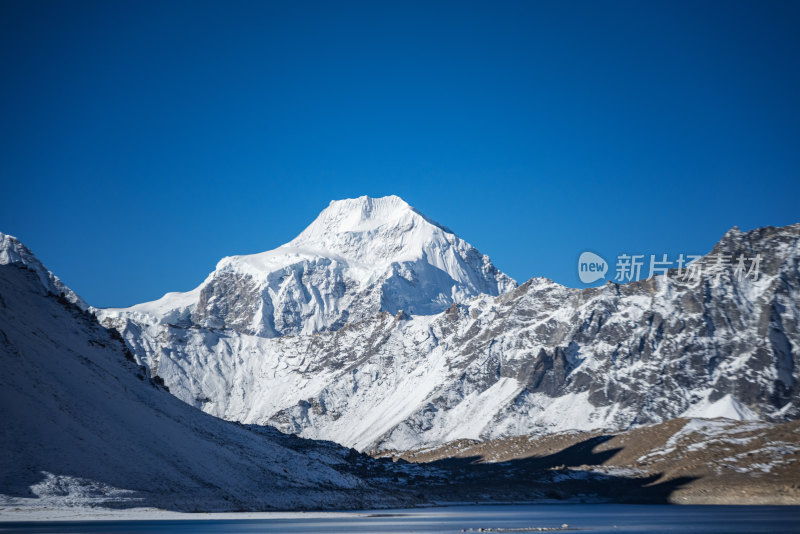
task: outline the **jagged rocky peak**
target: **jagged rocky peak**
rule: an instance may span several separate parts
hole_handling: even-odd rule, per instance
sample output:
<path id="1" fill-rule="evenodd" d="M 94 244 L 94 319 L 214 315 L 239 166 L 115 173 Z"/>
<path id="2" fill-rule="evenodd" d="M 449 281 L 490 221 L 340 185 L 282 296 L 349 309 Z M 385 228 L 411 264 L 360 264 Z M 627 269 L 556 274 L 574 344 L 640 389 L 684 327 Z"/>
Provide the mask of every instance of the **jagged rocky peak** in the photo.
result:
<path id="1" fill-rule="evenodd" d="M 767 226 L 744 232 L 736 226 L 727 231 L 711 251 L 710 256 L 723 255 L 726 262 L 736 262 L 741 255 L 749 262 L 758 255 L 760 267 L 767 272 L 775 271 L 785 256 L 792 257 L 791 251 L 797 249 L 797 236 L 800 231 L 800 222 L 782 227 Z M 769 242 L 772 249 L 771 254 L 764 254 L 761 247 L 764 242 Z"/>
<path id="2" fill-rule="evenodd" d="M 273 250 L 257 254 L 225 257 L 199 287 L 189 293 L 171 293 L 156 301 L 122 309 L 105 310 L 101 313 L 110 321 L 132 319 L 146 323 L 192 324 L 216 328 L 226 328 L 266 337 L 334 330 L 350 322 L 366 319 L 384 311 L 395 314 L 401 310 L 414 315 L 430 315 L 444 310 L 455 302 L 462 302 L 481 294 L 498 295 L 517 286 L 516 282 L 495 268 L 490 259 L 447 229 L 423 215 L 397 196 L 374 198 L 364 197 L 333 201 L 297 238 Z"/>
<path id="3" fill-rule="evenodd" d="M 44 266 L 28 248 L 15 237 L 0 232 L 0 265 L 16 265 L 23 266 L 37 274 L 42 284 L 48 292 L 58 295 L 62 295 L 69 301 L 85 310 L 89 306 L 56 276 L 48 270 Z"/>

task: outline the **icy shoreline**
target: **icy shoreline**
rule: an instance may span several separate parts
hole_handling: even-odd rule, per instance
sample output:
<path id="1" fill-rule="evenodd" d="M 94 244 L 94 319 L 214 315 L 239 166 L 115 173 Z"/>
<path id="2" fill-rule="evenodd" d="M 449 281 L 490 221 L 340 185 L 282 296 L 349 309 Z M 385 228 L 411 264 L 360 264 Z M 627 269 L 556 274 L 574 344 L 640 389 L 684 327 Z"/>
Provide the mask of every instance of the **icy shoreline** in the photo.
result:
<path id="1" fill-rule="evenodd" d="M 0 524 L 11 522 L 66 521 L 84 521 L 179 520 L 243 520 L 325 518 L 367 517 L 374 512 L 320 511 L 233 512 L 177 512 L 152 508 L 136 508 L 121 510 L 116 510 L 104 508 L 77 508 L 73 509 L 55 508 L 40 508 L 36 509 L 14 508 L 0 509 Z"/>

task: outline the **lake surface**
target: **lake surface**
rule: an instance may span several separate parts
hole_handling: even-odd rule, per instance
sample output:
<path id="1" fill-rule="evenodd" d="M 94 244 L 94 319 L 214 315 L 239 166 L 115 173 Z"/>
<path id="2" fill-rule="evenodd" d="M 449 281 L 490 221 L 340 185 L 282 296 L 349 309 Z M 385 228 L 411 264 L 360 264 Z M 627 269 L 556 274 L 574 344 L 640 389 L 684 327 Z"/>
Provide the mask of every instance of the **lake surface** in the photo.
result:
<path id="1" fill-rule="evenodd" d="M 568 531 L 599 533 L 641 532 L 652 533 L 751 533 L 755 532 L 782 533 L 800 533 L 800 507 L 750 506 L 674 506 L 666 505 L 562 504 L 558 505 L 477 505 L 398 510 L 386 510 L 343 513 L 339 515 L 307 513 L 295 518 L 255 519 L 221 519 L 133 520 L 109 521 L 105 520 L 16 523 L 0 523 L 0 533 L 16 532 L 37 533 L 124 533 L 137 532 L 160 533 L 170 532 L 187 533 L 308 533 L 327 532 L 342 533 L 361 532 L 384 533 L 459 533 L 465 531 L 491 528 L 498 531 L 539 527 L 559 527 L 568 523 Z"/>

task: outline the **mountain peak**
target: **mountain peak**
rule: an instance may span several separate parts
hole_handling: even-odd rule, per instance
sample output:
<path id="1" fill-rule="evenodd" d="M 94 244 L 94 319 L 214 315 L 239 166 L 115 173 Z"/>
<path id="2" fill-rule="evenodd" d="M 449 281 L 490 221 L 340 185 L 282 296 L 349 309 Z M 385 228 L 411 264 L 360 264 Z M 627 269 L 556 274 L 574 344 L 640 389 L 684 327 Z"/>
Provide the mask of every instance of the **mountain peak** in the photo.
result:
<path id="1" fill-rule="evenodd" d="M 232 328 L 266 337 L 337 329 L 346 323 L 371 317 L 384 310 L 394 314 L 401 310 L 414 315 L 430 315 L 447 309 L 453 302 L 463 302 L 480 294 L 497 295 L 517 286 L 515 281 L 496 269 L 489 258 L 445 228 L 423 215 L 398 196 L 376 198 L 362 197 L 331 202 L 304 231 L 291 241 L 273 250 L 256 254 L 224 257 L 202 285 L 191 292 L 167 295 L 158 301 L 134 306 L 128 311 L 148 314 L 158 321 L 198 323 L 205 326 Z"/>
<path id="2" fill-rule="evenodd" d="M 311 244 L 318 248 L 324 242 L 330 245 L 331 237 L 356 234 L 360 234 L 374 239 L 378 233 L 389 234 L 399 234 L 418 226 L 432 226 L 448 233 L 453 233 L 422 214 L 397 195 L 375 198 L 364 196 L 351 199 L 336 200 L 331 202 L 304 231 L 287 245 L 299 246 Z M 378 232 L 382 228 L 387 231 Z"/>
<path id="3" fill-rule="evenodd" d="M 331 200 L 327 209 L 329 208 L 350 209 L 372 209 L 373 207 L 410 208 L 410 206 L 407 202 L 397 195 L 389 195 L 382 197 L 371 197 L 367 195 L 363 195 L 355 198 L 349 198 L 337 200 Z"/>
<path id="4" fill-rule="evenodd" d="M 276 250 L 281 251 L 308 253 L 345 262 L 354 267 L 375 273 L 393 264 L 423 261 L 452 274 L 454 268 L 459 271 L 464 270 L 453 263 L 459 263 L 448 251 L 457 251 L 456 255 L 463 257 L 469 249 L 478 252 L 447 228 L 439 224 L 418 211 L 400 197 L 393 195 L 379 198 L 365 196 L 331 202 L 306 229 L 294 239 Z M 466 281 L 467 272 L 460 272 L 454 279 L 460 282 Z"/>

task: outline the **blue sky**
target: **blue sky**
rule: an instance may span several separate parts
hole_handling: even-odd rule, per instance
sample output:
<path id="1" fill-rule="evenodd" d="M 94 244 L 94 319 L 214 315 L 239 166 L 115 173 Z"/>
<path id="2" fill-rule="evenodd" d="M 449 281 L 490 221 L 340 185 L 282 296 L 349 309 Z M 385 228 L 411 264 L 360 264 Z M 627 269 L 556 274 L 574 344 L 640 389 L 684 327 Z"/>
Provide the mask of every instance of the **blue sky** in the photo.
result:
<path id="1" fill-rule="evenodd" d="M 620 253 L 706 253 L 728 228 L 792 224 L 800 218 L 800 2 L 362 2 L 13 2 L 0 2 L 0 192 L 0 231 L 20 237 L 56 274 L 91 303 L 100 306 L 126 306 L 199 284 L 222 256 L 270 250 L 297 235 L 331 199 L 397 194 L 492 257 L 497 266 L 522 282 L 535 274 L 577 287 L 576 257 L 588 248 L 610 259 Z"/>

